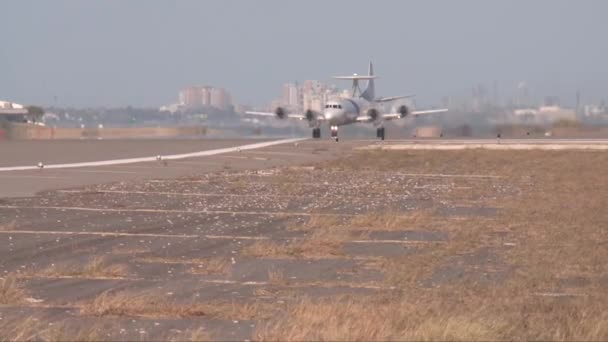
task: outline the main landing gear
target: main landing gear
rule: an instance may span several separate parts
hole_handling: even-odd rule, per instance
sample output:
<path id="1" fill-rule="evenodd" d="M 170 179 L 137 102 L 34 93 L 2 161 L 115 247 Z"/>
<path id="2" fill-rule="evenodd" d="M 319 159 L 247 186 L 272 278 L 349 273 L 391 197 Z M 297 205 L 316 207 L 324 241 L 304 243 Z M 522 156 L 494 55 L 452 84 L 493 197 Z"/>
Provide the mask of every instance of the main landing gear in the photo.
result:
<path id="1" fill-rule="evenodd" d="M 313 139 L 317 139 L 321 138 L 321 129 L 319 128 L 313 128 L 312 133 L 312 137 Z"/>
<path id="2" fill-rule="evenodd" d="M 331 136 L 337 143 L 338 141 L 338 126 L 332 126 L 330 127 L 331 131 Z"/>
<path id="3" fill-rule="evenodd" d="M 382 139 L 380 140 L 385 140 L 385 129 L 384 127 L 381 127 L 377 128 L 377 138 Z"/>

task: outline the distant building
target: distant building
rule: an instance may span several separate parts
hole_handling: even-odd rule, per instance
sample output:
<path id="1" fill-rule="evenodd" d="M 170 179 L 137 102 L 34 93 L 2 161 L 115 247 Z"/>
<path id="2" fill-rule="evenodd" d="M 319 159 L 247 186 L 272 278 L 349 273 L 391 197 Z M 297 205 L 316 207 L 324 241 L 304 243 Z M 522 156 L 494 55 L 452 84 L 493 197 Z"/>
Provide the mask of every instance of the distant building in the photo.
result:
<path id="1" fill-rule="evenodd" d="M 514 116 L 520 121 L 531 123 L 551 123 L 562 120 L 576 120 L 577 116 L 575 111 L 571 109 L 564 108 L 557 106 L 542 106 L 537 109 L 531 108 L 517 109 L 513 111 Z"/>
<path id="2" fill-rule="evenodd" d="M 217 108 L 221 110 L 227 110 L 231 106 L 231 102 L 229 93 L 225 89 L 221 88 L 211 88 L 210 93 L 210 106 Z"/>
<path id="3" fill-rule="evenodd" d="M 283 94 L 282 99 L 283 105 L 295 109 L 300 109 L 302 106 L 302 98 L 300 89 L 297 83 L 287 83 L 283 85 Z"/>
<path id="4" fill-rule="evenodd" d="M 602 104 L 598 105 L 585 105 L 583 108 L 583 115 L 586 117 L 598 117 L 605 116 L 608 112 L 608 108 L 607 108 Z"/>
<path id="5" fill-rule="evenodd" d="M 3 118 L 9 121 L 27 121 L 27 116 L 28 110 L 23 105 L 6 101 L 0 101 L 0 118 Z"/>
<path id="6" fill-rule="evenodd" d="M 229 92 L 223 88 L 219 88 L 210 86 L 190 86 L 181 90 L 179 94 L 179 104 L 188 109 L 211 106 L 223 110 L 228 110 L 232 105 L 232 101 Z"/>
<path id="7" fill-rule="evenodd" d="M 197 108 L 203 106 L 203 89 L 206 87 L 194 86 L 190 86 L 181 90 L 179 95 L 180 103 L 187 108 Z"/>

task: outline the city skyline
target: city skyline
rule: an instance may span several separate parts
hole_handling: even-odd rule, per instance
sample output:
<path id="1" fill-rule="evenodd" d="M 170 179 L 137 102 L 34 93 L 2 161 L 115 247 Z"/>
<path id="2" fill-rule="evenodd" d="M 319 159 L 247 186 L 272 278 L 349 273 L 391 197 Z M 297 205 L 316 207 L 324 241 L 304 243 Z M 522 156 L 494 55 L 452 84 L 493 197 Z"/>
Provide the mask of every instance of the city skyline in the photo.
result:
<path id="1" fill-rule="evenodd" d="M 0 23 L 0 39 L 11 44 L 0 52 L 0 96 L 5 100 L 31 104 L 75 106 L 158 106 L 175 101 L 175 91 L 189 84 L 213 84 L 230 91 L 236 103 L 261 106 L 276 98 L 282 84 L 290 80 L 318 80 L 325 82 L 334 74 L 364 73 L 369 59 L 373 60 L 382 81 L 379 91 L 384 94 L 416 93 L 418 102 L 438 105 L 444 96 L 467 97 L 477 84 L 496 85 L 503 97 L 513 96 L 518 83 L 525 80 L 536 97 L 558 96 L 566 103 L 573 103 L 578 91 L 586 102 L 598 102 L 608 97 L 608 67 L 602 58 L 608 49 L 602 42 L 608 23 L 602 18 L 608 7 L 605 1 L 536 1 L 531 3 L 522 1 L 395 2 L 387 1 L 376 4 L 360 1 L 288 3 L 277 1 L 246 2 L 180 1 L 81 2 L 58 0 L 53 2 L 7 1 L 2 8 L 6 16 Z M 377 13 L 370 15 L 370 6 L 377 6 Z M 367 19 L 351 22 L 351 18 Z"/>

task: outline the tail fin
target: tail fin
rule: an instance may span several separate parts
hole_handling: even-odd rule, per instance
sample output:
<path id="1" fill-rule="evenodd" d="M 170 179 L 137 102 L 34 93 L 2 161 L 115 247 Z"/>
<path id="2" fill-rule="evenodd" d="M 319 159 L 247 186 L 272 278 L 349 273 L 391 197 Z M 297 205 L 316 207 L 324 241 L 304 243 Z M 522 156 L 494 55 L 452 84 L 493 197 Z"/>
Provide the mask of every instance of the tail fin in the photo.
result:
<path id="1" fill-rule="evenodd" d="M 374 101 L 375 97 L 375 93 L 374 80 L 373 78 L 367 80 L 367 85 L 365 90 L 361 93 L 361 97 L 367 100 L 368 101 Z M 374 76 L 373 68 L 373 64 L 370 60 L 368 75 L 370 76 Z"/>

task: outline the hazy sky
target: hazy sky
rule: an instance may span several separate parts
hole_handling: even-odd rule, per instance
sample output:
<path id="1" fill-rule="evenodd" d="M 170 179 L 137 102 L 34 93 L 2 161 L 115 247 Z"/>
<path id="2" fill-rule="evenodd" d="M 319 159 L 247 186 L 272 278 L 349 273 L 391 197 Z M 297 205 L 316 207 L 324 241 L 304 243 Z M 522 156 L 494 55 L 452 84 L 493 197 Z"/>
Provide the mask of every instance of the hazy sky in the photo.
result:
<path id="1" fill-rule="evenodd" d="M 580 88 L 584 100 L 597 100 L 608 97 L 608 1 L 509 0 L 449 1 L 310 1 L 170 1 L 0 0 L 0 98 L 22 103 L 49 105 L 56 101 L 60 105 L 87 106 L 158 105 L 175 102 L 179 88 L 191 84 L 207 84 L 227 87 L 239 103 L 261 104 L 280 96 L 282 82 L 317 78 L 326 82 L 334 74 L 364 73 L 371 58 L 379 75 L 377 94 L 386 96 L 416 93 L 420 103 L 438 104 L 442 95 L 469 95 L 473 85 L 483 82 L 490 88 L 496 79 L 502 95 L 512 92 L 518 81 L 526 80 L 535 96 L 559 95 L 565 103 L 574 102 L 574 92 Z"/>

